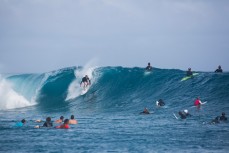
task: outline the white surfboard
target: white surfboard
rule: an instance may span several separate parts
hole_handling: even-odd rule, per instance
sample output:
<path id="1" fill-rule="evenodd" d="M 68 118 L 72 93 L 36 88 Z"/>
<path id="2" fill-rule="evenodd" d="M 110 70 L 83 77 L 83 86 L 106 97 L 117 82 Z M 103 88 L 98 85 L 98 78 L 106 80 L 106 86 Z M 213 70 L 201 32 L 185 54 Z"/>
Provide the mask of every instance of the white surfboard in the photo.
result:
<path id="1" fill-rule="evenodd" d="M 206 101 L 205 101 L 200 104 L 203 105 L 204 105 L 208 102 Z M 198 106 L 191 106 L 191 108 L 196 107 Z"/>
<path id="2" fill-rule="evenodd" d="M 82 89 L 81 95 L 82 95 L 86 94 L 89 89 L 89 87 L 84 88 L 86 89 Z"/>
<path id="3" fill-rule="evenodd" d="M 174 112 L 173 114 L 176 119 L 178 119 L 178 118 L 175 114 Z"/>
<path id="4" fill-rule="evenodd" d="M 152 73 L 152 71 L 145 71 L 144 74 L 144 76 L 146 76 Z"/>
<path id="5" fill-rule="evenodd" d="M 87 93 L 88 89 L 89 88 L 86 88 L 82 90 L 81 95 L 83 95 Z"/>
<path id="6" fill-rule="evenodd" d="M 203 101 L 201 105 L 203 105 L 207 103 L 207 101 L 204 102 Z"/>

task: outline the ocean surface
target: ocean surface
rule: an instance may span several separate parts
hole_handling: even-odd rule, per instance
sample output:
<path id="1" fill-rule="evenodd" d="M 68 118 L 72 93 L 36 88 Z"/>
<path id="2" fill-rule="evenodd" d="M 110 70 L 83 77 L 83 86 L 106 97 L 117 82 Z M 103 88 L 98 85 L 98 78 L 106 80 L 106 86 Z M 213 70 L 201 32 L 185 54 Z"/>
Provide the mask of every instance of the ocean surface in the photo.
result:
<path id="1" fill-rule="evenodd" d="M 0 74 L 0 152 L 27 152 L 31 153 L 40 152 L 71 152 L 75 153 L 82 152 L 153 152 L 194 152 L 206 152 L 225 153 L 229 151 L 229 122 L 221 122 L 218 124 L 210 124 L 211 120 L 225 112 L 227 117 L 229 117 L 229 73 L 198 72 L 198 74 L 192 78 L 185 81 L 180 81 L 185 75 L 185 71 L 174 69 L 164 69 L 154 68 L 151 73 L 146 73 L 144 69 L 136 67 L 132 68 L 116 67 L 71 67 L 45 73 L 21 74 Z M 42 128 L 38 129 L 33 127 L 37 125 L 42 126 L 44 122 L 38 123 L 34 121 L 40 119 L 45 121 L 46 117 L 51 117 L 52 121 L 58 120 L 61 115 L 68 119 L 73 114 L 79 123 L 75 125 L 70 125 L 70 129 Z M 86 73 L 89 76 L 92 83 L 87 93 L 81 96 L 82 90 L 79 84 L 82 78 Z M 173 112 L 177 115 L 178 111 L 188 109 L 192 117 L 183 120 L 174 118 Z M 199 108 L 193 107 L 194 99 L 199 96 L 202 102 L 207 101 L 207 103 Z M 21 128 L 13 126 L 24 118 L 28 122 Z M 166 105 L 163 107 L 156 107 L 155 102 L 159 99 L 163 99 Z M 146 115 L 139 114 L 146 106 L 152 114 Z M 59 125 L 54 123 L 54 126 Z"/>

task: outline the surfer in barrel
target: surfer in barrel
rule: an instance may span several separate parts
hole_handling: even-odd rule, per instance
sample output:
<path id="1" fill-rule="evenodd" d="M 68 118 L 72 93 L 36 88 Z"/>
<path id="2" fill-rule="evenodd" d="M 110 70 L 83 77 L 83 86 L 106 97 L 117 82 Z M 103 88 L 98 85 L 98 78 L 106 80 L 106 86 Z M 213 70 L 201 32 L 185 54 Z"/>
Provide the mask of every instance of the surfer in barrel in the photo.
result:
<path id="1" fill-rule="evenodd" d="M 89 84 L 90 86 L 91 82 L 88 76 L 86 74 L 84 78 L 83 76 L 81 83 L 80 84 L 81 87 L 82 83 L 83 83 L 84 90 Z"/>

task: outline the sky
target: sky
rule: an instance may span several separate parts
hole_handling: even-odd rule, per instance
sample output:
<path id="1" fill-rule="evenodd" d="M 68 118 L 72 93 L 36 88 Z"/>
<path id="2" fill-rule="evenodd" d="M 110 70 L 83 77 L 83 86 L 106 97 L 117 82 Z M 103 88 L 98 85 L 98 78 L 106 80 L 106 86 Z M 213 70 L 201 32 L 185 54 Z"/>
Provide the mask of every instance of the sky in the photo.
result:
<path id="1" fill-rule="evenodd" d="M 220 64 L 224 71 L 229 71 L 229 0 L 19 0 L 0 0 L 0 73 L 27 73 L 46 72 L 72 66 L 83 66 L 92 60 L 97 59 L 96 66 L 145 67 L 149 61 L 153 67 L 171 69 L 177 69 L 186 70 L 190 67 L 195 71 L 214 71 Z"/>

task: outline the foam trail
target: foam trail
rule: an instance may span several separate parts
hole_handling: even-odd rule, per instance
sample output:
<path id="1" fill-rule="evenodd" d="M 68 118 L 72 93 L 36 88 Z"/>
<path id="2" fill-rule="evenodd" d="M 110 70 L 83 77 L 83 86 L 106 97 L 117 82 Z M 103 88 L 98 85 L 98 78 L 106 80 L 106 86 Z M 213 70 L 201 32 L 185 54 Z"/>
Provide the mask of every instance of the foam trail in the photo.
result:
<path id="1" fill-rule="evenodd" d="M 9 109 L 11 109 L 23 107 L 34 105 L 36 103 L 31 103 L 21 95 L 16 92 L 11 88 L 11 84 L 4 79 L 1 78 L 1 75 L 0 78 L 0 110 Z"/>
<path id="2" fill-rule="evenodd" d="M 80 69 L 75 70 L 75 72 L 74 73 L 76 78 L 75 79 L 70 85 L 68 89 L 68 93 L 66 99 L 64 100 L 70 100 L 75 98 L 81 95 L 82 91 L 82 88 L 80 87 L 80 83 L 82 79 L 85 75 L 89 75 L 87 76 L 89 77 L 91 81 L 91 85 L 93 84 L 94 80 L 93 76 L 93 72 L 96 67 L 95 65 L 96 61 L 97 60 L 93 60 L 89 62 L 82 68 L 84 69 L 78 70 Z"/>

